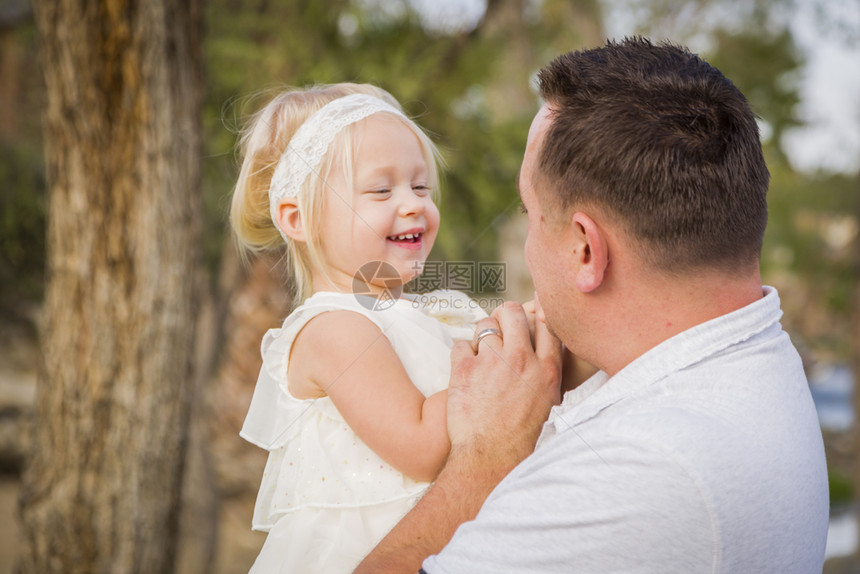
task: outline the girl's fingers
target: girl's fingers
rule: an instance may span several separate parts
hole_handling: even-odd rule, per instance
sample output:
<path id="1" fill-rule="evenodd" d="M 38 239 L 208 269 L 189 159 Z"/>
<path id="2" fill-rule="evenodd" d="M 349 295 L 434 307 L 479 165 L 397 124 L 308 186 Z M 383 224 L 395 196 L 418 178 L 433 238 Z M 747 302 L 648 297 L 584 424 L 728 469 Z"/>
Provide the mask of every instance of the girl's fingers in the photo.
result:
<path id="1" fill-rule="evenodd" d="M 537 356 L 542 359 L 556 362 L 560 365 L 562 358 L 562 346 L 559 340 L 549 329 L 546 322 L 546 318 L 540 305 L 537 293 L 535 293 L 535 306 L 537 319 L 535 326 L 535 351 Z"/>
<path id="2" fill-rule="evenodd" d="M 534 293 L 534 298 L 532 302 L 534 307 L 536 318 L 539 321 L 546 322 L 546 317 L 542 307 L 541 307 L 538 295 L 536 291 Z"/>
<path id="3" fill-rule="evenodd" d="M 536 310 L 536 305 L 535 300 L 531 300 L 524 303 L 522 305 L 524 311 L 527 315 L 532 314 L 534 314 Z"/>

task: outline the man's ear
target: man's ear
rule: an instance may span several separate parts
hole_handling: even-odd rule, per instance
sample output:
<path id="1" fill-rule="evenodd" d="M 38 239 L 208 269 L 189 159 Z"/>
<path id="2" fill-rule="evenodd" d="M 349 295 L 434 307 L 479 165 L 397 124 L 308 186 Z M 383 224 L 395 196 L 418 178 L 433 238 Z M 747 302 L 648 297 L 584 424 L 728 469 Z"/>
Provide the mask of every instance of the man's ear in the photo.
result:
<path id="1" fill-rule="evenodd" d="M 277 207 L 276 213 L 277 215 L 277 224 L 286 236 L 295 241 L 306 241 L 306 237 L 300 212 L 297 204 L 294 199 L 284 199 Z"/>
<path id="2" fill-rule="evenodd" d="M 573 232 L 577 238 L 577 245 L 574 253 L 577 263 L 577 269 L 575 281 L 577 288 L 584 293 L 591 292 L 602 284 L 609 259 L 608 246 L 606 238 L 600 228 L 591 217 L 581 212 L 575 212 L 572 217 Z"/>

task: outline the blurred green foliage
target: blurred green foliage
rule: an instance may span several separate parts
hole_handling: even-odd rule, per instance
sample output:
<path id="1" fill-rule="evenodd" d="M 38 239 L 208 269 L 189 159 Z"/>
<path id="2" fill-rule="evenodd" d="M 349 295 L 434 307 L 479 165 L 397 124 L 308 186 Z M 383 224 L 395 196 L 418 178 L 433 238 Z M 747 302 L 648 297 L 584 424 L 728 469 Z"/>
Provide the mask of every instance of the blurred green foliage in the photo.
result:
<path id="1" fill-rule="evenodd" d="M 37 35 L 35 25 L 27 10 L 22 9 L 13 27 L 0 26 L 0 106 L 0 208 L 0 322 L 28 324 L 32 319 L 32 310 L 42 300 L 44 279 L 46 224 L 46 190 L 40 119 L 43 87 L 37 61 Z"/>
<path id="2" fill-rule="evenodd" d="M 40 155 L 6 141 L 0 141 L 0 180 L 4 190 L 0 196 L 0 284 L 4 285 L 1 291 L 3 312 L 16 318 L 20 310 L 19 301 L 38 300 L 42 293 L 42 278 L 45 261 L 45 191 L 44 170 Z"/>
<path id="3" fill-rule="evenodd" d="M 760 29 L 732 33 L 723 29 L 716 31 L 714 52 L 709 62 L 725 73 L 744 94 L 758 115 L 766 120 L 770 133 L 767 139 L 780 162 L 785 164 L 786 160 L 780 143 L 786 130 L 801 125 L 796 112 L 799 102 L 798 85 L 799 74 L 803 61 L 788 29 L 781 29 L 771 34 Z"/>
<path id="4" fill-rule="evenodd" d="M 828 478 L 831 507 L 843 506 L 853 500 L 854 496 L 854 484 L 852 478 L 832 468 L 828 470 Z"/>

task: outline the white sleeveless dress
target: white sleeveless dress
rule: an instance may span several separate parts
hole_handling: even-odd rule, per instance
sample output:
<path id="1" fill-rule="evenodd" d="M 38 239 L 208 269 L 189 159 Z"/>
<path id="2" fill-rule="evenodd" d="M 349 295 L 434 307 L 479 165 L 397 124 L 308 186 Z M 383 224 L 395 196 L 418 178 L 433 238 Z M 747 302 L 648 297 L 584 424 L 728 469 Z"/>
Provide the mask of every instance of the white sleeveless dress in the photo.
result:
<path id="1" fill-rule="evenodd" d="M 447 388 L 450 372 L 450 351 L 456 339 L 472 339 L 476 322 L 486 315 L 476 302 L 457 291 L 438 291 L 430 294 L 380 302 L 348 293 L 318 292 L 289 315 L 281 328 L 268 331 L 262 341 L 263 364 L 248 413 L 240 436 L 270 452 L 255 506 L 252 529 L 270 532 L 250 572 L 257 574 L 335 574 L 351 572 L 360 561 L 411 508 L 429 487 L 429 483 L 412 480 L 387 464 L 354 434 L 328 397 L 301 400 L 293 397 L 287 387 L 288 356 L 296 336 L 308 321 L 322 312 L 347 310 L 361 314 L 376 324 L 389 340 L 415 386 L 426 396 Z M 372 310 L 374 302 L 383 309 Z"/>

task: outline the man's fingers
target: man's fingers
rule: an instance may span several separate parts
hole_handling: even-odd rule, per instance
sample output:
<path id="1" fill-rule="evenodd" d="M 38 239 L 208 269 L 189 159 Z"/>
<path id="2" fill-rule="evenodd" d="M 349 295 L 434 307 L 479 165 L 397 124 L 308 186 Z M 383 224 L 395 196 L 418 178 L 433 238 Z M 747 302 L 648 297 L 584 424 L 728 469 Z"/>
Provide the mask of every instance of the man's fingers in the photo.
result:
<path id="1" fill-rule="evenodd" d="M 508 301 L 496 309 L 498 322 L 504 335 L 506 348 L 512 348 L 513 350 L 526 349 L 531 349 L 531 339 L 528 322 L 524 310 L 520 304 L 512 301 Z"/>
<path id="2" fill-rule="evenodd" d="M 452 365 L 457 365 L 466 359 L 470 359 L 474 358 L 474 352 L 471 343 L 467 341 L 456 341 L 451 352 L 451 359 Z"/>
<path id="3" fill-rule="evenodd" d="M 498 321 L 493 316 L 479 321 L 476 327 L 475 335 L 472 342 L 472 347 L 477 354 L 481 349 L 481 346 L 486 346 L 498 352 L 500 352 L 503 345 L 503 341 L 505 334 Z"/>

